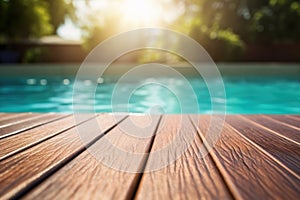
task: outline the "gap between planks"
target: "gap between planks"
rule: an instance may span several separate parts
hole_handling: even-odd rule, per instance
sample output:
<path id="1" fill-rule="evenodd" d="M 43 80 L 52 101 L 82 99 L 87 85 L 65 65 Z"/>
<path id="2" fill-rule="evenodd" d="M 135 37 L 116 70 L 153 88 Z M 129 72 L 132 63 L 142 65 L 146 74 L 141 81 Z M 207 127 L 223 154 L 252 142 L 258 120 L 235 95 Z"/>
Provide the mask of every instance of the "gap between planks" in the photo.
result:
<path id="1" fill-rule="evenodd" d="M 17 196 L 17 195 L 14 197 L 21 197 L 23 194 L 27 194 L 27 192 L 31 191 L 31 189 L 35 188 L 39 184 L 48 178 L 52 175 L 57 171 L 67 164 L 73 159 L 80 155 L 84 150 L 83 151 L 78 154 L 79 155 L 75 155 L 71 154 L 72 158 L 70 157 L 59 165 L 53 168 L 42 176 L 41 177 L 37 182 L 29 187 L 27 191 L 26 190 L 22 191 L 25 193 L 19 193 L 21 196 Z M 137 189 L 133 189 L 134 193 L 134 194 L 129 195 L 128 198 L 135 198 L 136 194 L 136 192 L 138 189 L 140 185 L 140 183 L 144 174 L 142 173 L 137 176 L 135 185 Z M 230 125 L 227 126 L 229 126 L 236 132 L 239 134 L 249 142 L 253 145 L 253 141 L 248 138 L 242 134 L 240 132 Z M 227 179 L 226 176 L 228 176 L 228 186 L 231 184 L 230 182 L 231 180 L 225 169 L 223 169 L 223 176 L 220 169 L 220 172 L 220 173 L 224 179 Z M 219 169 L 219 165 L 222 169 L 222 164 L 218 163 L 218 159 L 216 156 L 213 160 L 216 164 Z M 156 135 L 154 135 L 151 143 L 153 144 L 149 146 L 149 151 L 151 151 Z M 141 170 L 142 168 L 143 170 L 147 163 L 148 159 L 148 156 L 145 160 L 145 165 L 141 164 Z M 239 193 L 234 195 L 236 197 L 235 198 L 239 199 L 240 198 L 240 194 Z M 109 130 L 111 130 L 117 126 L 119 124 L 114 124 L 116 125 Z M 231 188 L 232 191 L 234 194 L 235 188 Z M 198 133 L 203 140 L 203 134 L 202 137 L 198 131 Z M 260 151 L 264 149 L 258 148 Z M 236 186 L 232 182 L 233 186 L 234 187 Z M 97 139 L 99 140 L 103 137 L 101 137 Z M 264 150 L 261 152 L 265 154 Z M 257 148 L 258 147 L 254 145 L 254 147 L 256 147 Z M 195 124 L 194 127 L 196 129 Z M 158 126 L 159 122 L 157 125 Z"/>
<path id="2" fill-rule="evenodd" d="M 132 180 L 137 180 L 137 175 L 134 173 L 122 173 L 116 170 L 114 170 L 98 163 L 96 158 L 87 151 L 84 151 L 82 154 L 75 158 L 70 162 L 61 170 L 54 174 L 46 180 L 37 188 L 24 197 L 30 199 L 42 196 L 47 199 L 51 199 L 57 196 L 59 192 L 61 198 L 87 198 L 86 194 L 90 198 L 91 198 L 90 194 L 91 190 L 99 193 L 99 187 L 103 189 L 111 195 L 112 199 L 115 194 L 110 193 L 114 191 L 119 194 L 127 194 L 128 186 L 132 184 Z M 94 144 L 92 145 L 90 150 L 96 150 L 100 152 L 114 152 L 105 147 L 112 147 L 112 145 L 120 145 L 127 150 L 133 149 L 131 148 L 131 144 L 136 145 L 134 150 L 142 150 L 143 153 L 150 148 L 148 137 L 144 142 L 128 144 L 128 140 L 130 137 L 122 131 L 126 126 L 124 125 L 130 125 L 128 117 L 125 121 L 120 122 L 121 125 L 117 126 L 106 134 Z M 142 133 L 154 135 L 154 129 L 157 125 L 158 120 L 155 119 L 153 125 L 153 131 L 151 127 Z M 113 187 L 102 186 L 108 183 L 112 184 L 111 180 L 116 180 L 110 176 L 113 176 L 119 178 L 117 182 L 113 183 Z M 64 182 L 70 178 L 74 172 L 77 174 L 77 181 L 74 182 L 71 180 Z M 56 183 L 52 184 L 53 182 L 59 181 L 59 180 L 65 183 L 60 183 L 58 188 Z M 133 163 L 130 161 L 138 161 L 141 159 L 135 160 L 129 160 L 126 158 L 127 163 Z M 101 176 L 101 184 L 99 184 L 97 176 Z M 76 187 L 76 194 L 72 193 L 70 195 L 69 191 L 73 191 Z M 89 181 L 96 183 L 89 187 Z M 140 130 L 132 130 L 139 135 Z M 106 146 L 105 140 L 109 141 L 110 145 Z M 143 162 L 133 162 L 134 166 Z M 81 184 L 83 180 L 88 182 L 83 185 Z M 140 141 L 144 141 L 142 140 L 135 140 L 135 142 Z M 104 196 L 103 191 L 100 195 Z M 145 121 L 143 117 L 141 121 Z M 123 188 L 125 184 L 127 188 Z M 121 187 L 116 187 L 117 184 Z M 47 188 L 47 193 L 46 190 L 42 188 Z M 141 164 L 137 169 L 142 166 Z"/>
<path id="3" fill-rule="evenodd" d="M 283 194 L 283 191 L 288 192 L 289 198 L 299 196 L 300 191 L 297 187 L 300 183 L 298 177 L 286 167 L 279 163 L 263 149 L 258 146 L 251 140 L 226 122 L 223 126 L 221 136 L 211 152 L 213 156 L 217 155 L 216 159 L 217 163 L 220 161 L 220 167 L 224 166 L 224 170 L 221 169 L 224 175 L 228 177 L 228 183 L 233 186 L 233 191 L 237 188 L 243 199 L 250 199 L 257 198 L 257 195 L 261 194 L 266 198 L 288 198 L 287 194 Z M 207 130 L 200 126 L 196 126 L 203 135 Z M 236 116 L 232 118 L 238 124 L 242 123 Z M 242 185 L 247 185 L 247 191 Z M 202 123 L 206 123 L 202 119 Z M 255 131 L 251 133 L 255 135 Z M 277 184 L 280 182 L 280 186 Z"/>
<path id="4" fill-rule="evenodd" d="M 68 115 L 47 114 L 46 114 L 43 114 L 45 115 L 35 117 L 30 119 L 30 120 L 6 126 L 5 127 L 0 129 L 0 140 L 6 138 L 10 137 L 14 135 L 18 134 L 31 129 L 42 126 L 44 125 L 67 117 Z"/>
<path id="5" fill-rule="evenodd" d="M 226 122 L 226 124 L 232 128 L 233 130 L 250 143 L 256 148 L 267 156 L 274 161 L 280 166 L 283 168 L 299 180 L 300 180 L 300 175 L 294 171 L 294 170 L 289 167 L 282 161 L 277 158 L 272 154 L 265 149 L 267 147 L 263 148 L 262 145 L 252 139 L 245 135 L 239 130 L 230 123 Z M 274 133 L 274 131 L 264 127 L 264 126 L 258 124 L 246 118 L 239 115 L 239 117 L 240 117 L 246 121 L 247 121 L 252 124 L 257 125 L 257 127 L 258 127 L 272 133 Z M 278 137 L 282 137 L 280 135 L 276 134 Z M 287 141 L 289 141 L 288 139 Z"/>
<path id="6" fill-rule="evenodd" d="M 50 126 L 56 123 L 61 123 L 69 119 L 73 119 L 75 124 L 67 126 L 64 128 L 53 133 L 47 134 L 43 137 L 41 139 L 42 134 L 38 132 L 37 136 L 36 131 L 34 128 L 26 131 L 20 134 L 15 135 L 10 137 L 11 138 L 7 138 L 0 140 L 0 145 L 5 145 L 4 141 L 5 142 L 7 143 L 12 139 L 13 139 L 18 142 L 22 141 L 23 143 L 21 143 L 14 149 L 12 149 L 1 156 L 2 152 L 0 154 L 0 162 L 8 158 L 24 151 L 50 139 L 71 129 L 99 116 L 100 115 L 96 115 L 87 119 L 82 120 L 77 123 L 74 118 L 72 114 L 72 116 L 67 115 L 66 118 L 61 118 L 57 120 L 50 122 L 46 125 L 44 125 L 43 129 L 47 129 L 47 125 Z M 29 142 L 27 142 L 23 140 L 28 136 L 26 135 L 30 136 L 30 140 L 26 140 Z M 24 142 L 26 142 L 25 145 L 24 144 Z M 7 141 L 4 140 L 7 139 Z"/>
<path id="7" fill-rule="evenodd" d="M 118 126 L 118 124 L 125 120 L 128 116 L 125 116 L 117 122 L 112 125 L 107 126 L 104 131 L 94 138 L 84 146 L 84 145 L 74 152 L 70 153 L 69 155 L 58 162 L 54 165 L 52 165 L 46 168 L 41 172 L 35 175 L 38 177 L 31 177 L 31 179 L 30 180 L 26 180 L 27 182 L 26 184 L 24 183 L 6 192 L 3 196 L 4 199 L 18 199 L 22 197 L 35 188 L 41 183 L 51 176 L 56 172 L 75 158 L 83 152 L 87 150 L 85 149 L 89 147 L 92 145 L 117 126 Z M 83 123 L 83 125 L 85 124 L 87 123 Z"/>

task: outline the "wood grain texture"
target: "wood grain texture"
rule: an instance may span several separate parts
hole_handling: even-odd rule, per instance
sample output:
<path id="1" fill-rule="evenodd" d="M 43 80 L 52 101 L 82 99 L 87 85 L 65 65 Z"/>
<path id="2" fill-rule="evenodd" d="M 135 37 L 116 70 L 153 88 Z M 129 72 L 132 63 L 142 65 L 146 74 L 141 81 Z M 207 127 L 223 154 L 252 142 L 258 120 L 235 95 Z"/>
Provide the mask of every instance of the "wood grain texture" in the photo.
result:
<path id="1" fill-rule="evenodd" d="M 39 114 L 25 113 L 17 113 L 13 114 L 8 114 L 0 119 L 1 120 L 0 123 L 0 128 L 11 125 L 20 123 L 21 122 L 27 121 L 38 116 L 39 116 Z"/>
<path id="2" fill-rule="evenodd" d="M 1 113 L 0 116 L 0 121 L 6 120 L 10 118 L 13 118 L 17 116 L 28 115 L 33 114 L 31 113 Z"/>
<path id="3" fill-rule="evenodd" d="M 192 125 L 187 115 L 183 116 L 183 118 L 179 115 L 169 115 L 164 117 L 164 121 L 161 125 L 154 141 L 153 147 L 146 168 L 147 172 L 143 175 L 137 194 L 136 199 L 231 199 L 232 197 L 228 189 L 214 164 L 209 156 L 201 158 L 203 154 L 200 147 L 203 145 L 198 135 Z M 151 169 L 156 169 L 160 168 L 159 170 L 151 171 Z"/>
<path id="4" fill-rule="evenodd" d="M 300 129 L 296 129 L 286 125 L 277 120 L 273 119 L 263 115 L 245 115 L 244 117 L 251 120 L 259 125 L 263 126 L 272 131 L 276 132 L 276 134 L 277 134 L 292 140 L 300 144 Z"/>
<path id="5" fill-rule="evenodd" d="M 275 134 L 252 123 L 246 117 L 238 116 L 228 116 L 226 119 L 228 123 L 234 127 L 238 131 L 248 138 L 267 152 L 275 158 L 281 163 L 292 171 L 296 173 L 300 178 L 300 145 L 296 144 L 285 139 Z M 276 126 L 275 122 L 273 126 Z"/>
<path id="6" fill-rule="evenodd" d="M 11 124 L 2 128 L 0 128 L 0 139 L 6 138 L 19 133 L 23 131 L 31 129 L 36 127 L 50 122 L 65 117 L 65 115 L 59 114 L 41 114 L 39 115 L 34 117 L 16 124 Z"/>
<path id="7" fill-rule="evenodd" d="M 300 129 L 300 120 L 298 120 L 294 118 L 290 117 L 286 115 L 282 116 L 283 115 L 267 115 L 269 116 L 265 116 L 273 119 L 274 119 L 281 122 L 285 123 L 285 125 L 289 126 L 298 130 Z"/>
<path id="8" fill-rule="evenodd" d="M 0 198 L 5 199 L 15 197 L 25 192 L 39 182 L 39 180 L 54 172 L 59 167 L 79 153 L 85 150 L 85 148 L 82 141 L 77 132 L 77 128 L 73 128 L 44 142 L 2 161 L 0 167 Z M 80 125 L 83 130 L 86 130 L 86 136 L 92 141 L 101 135 L 105 132 L 100 133 L 98 125 L 93 123 L 95 122 L 91 120 Z M 102 130 L 106 130 L 115 125 L 116 123 L 110 115 L 100 115 L 97 119 L 103 128 Z"/>
<path id="9" fill-rule="evenodd" d="M 134 188 L 137 183 L 137 177 L 139 174 L 133 173 L 129 173 L 116 169 L 116 166 L 112 167 L 105 165 L 110 162 L 101 163 L 98 159 L 97 161 L 98 156 L 106 154 L 107 158 L 121 165 L 119 167 L 123 170 L 131 171 L 132 169 L 136 170 L 142 166 L 144 161 L 144 156 L 140 157 L 136 157 L 124 154 L 118 155 L 118 151 L 115 151 L 115 147 L 121 149 L 125 152 L 132 153 L 138 152 L 141 153 L 145 153 L 148 151 L 151 144 L 151 139 L 155 131 L 159 118 L 154 117 L 152 122 L 148 127 L 146 122 L 148 119 L 142 116 L 131 116 L 114 128 L 98 141 L 92 145 L 89 151 L 85 151 L 36 188 L 27 195 L 24 199 L 34 199 L 42 196 L 45 199 L 51 199 L 55 198 L 62 199 L 123 199 L 132 194 L 132 188 Z M 140 124 L 146 124 L 146 126 L 142 126 L 139 128 L 128 127 L 131 123 L 131 119 Z M 140 138 L 135 136 L 147 135 L 150 137 Z M 94 152 L 93 155 L 88 152 Z M 109 140 L 109 143 L 104 142 Z"/>
<path id="10" fill-rule="evenodd" d="M 3 138 L 0 142 L 0 161 L 6 158 L 22 151 L 42 142 L 59 134 L 71 128 L 75 127 L 75 125 L 80 123 L 85 120 L 85 119 L 75 122 L 74 116 L 69 116 L 68 118 L 66 114 L 66 118 L 63 118 L 45 125 L 38 127 L 25 131 L 21 134 L 12 135 L 12 136 L 7 138 Z"/>
<path id="11" fill-rule="evenodd" d="M 13 118 L 17 116 L 28 115 L 32 114 L 30 113 L 0 113 L 0 122 L 3 123 L 1 122 L 10 118 Z"/>
<path id="12" fill-rule="evenodd" d="M 211 153 L 223 176 L 231 188 L 231 183 L 233 183 L 232 189 L 236 189 L 238 194 L 244 199 L 297 199 L 300 195 L 300 180 L 270 157 L 258 148 L 240 133 L 233 129 L 226 123 L 225 124 L 222 129 L 221 135 L 214 149 Z M 209 119 L 202 118 L 201 123 L 196 125 L 202 138 L 205 138 L 209 122 Z M 236 120 L 236 123 L 241 125 L 242 122 L 234 116 L 232 116 L 232 121 Z M 214 131 L 219 124 L 215 124 L 211 130 Z M 256 135 L 254 130 L 251 134 Z M 227 116 L 228 119 L 231 116 Z"/>
<path id="13" fill-rule="evenodd" d="M 76 123 L 72 116 L 52 114 L 33 114 L 28 113 L 18 114 L 0 113 L 0 121 L 3 125 L 0 131 L 16 131 L 8 137 L 0 137 L 0 199 L 22 198 L 27 199 L 156 199 L 300 199 L 300 151 L 298 141 L 300 117 L 287 115 L 255 115 L 246 116 L 228 115 L 223 128 L 219 122 L 221 116 L 207 115 L 194 115 L 190 117 L 185 115 L 143 116 L 144 115 L 116 116 L 108 114 L 100 114 L 95 121 L 89 117 L 77 118 Z M 220 137 L 209 155 L 202 157 L 206 152 L 211 140 L 220 128 L 222 128 Z M 219 119 L 211 127 L 211 134 L 207 135 L 209 124 L 211 118 Z M 200 121 L 195 121 L 195 116 L 200 117 Z M 142 173 L 127 173 L 136 171 Z M 84 144 L 88 145 L 88 150 Z"/>
<path id="14" fill-rule="evenodd" d="M 300 115 L 287 115 L 286 117 L 294 119 L 298 121 L 300 121 Z"/>

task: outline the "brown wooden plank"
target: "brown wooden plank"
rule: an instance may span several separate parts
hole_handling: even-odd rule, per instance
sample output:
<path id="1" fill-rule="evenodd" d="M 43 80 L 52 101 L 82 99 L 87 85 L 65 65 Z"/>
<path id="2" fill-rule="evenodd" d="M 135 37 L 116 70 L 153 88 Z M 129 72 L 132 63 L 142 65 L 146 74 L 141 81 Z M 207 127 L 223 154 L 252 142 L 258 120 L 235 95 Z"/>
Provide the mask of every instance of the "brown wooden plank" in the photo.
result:
<path id="1" fill-rule="evenodd" d="M 164 117 L 165 123 L 162 123 L 156 136 L 149 159 L 145 170 L 150 172 L 144 174 L 138 189 L 136 199 L 233 199 L 228 189 L 219 173 L 210 156 L 206 156 L 202 159 L 201 145 L 203 145 L 198 135 L 192 125 L 187 115 L 182 116 L 178 115 L 169 115 Z M 164 167 L 158 170 L 156 170 L 159 166 Z M 151 171 L 152 169 L 156 169 L 155 171 Z M 169 165 L 167 164 L 172 161 Z"/>
<path id="2" fill-rule="evenodd" d="M 15 117 L 15 116 L 27 114 L 32 114 L 30 113 L 1 113 L 0 117 L 0 121 Z"/>
<path id="3" fill-rule="evenodd" d="M 13 124 L 9 125 L 2 128 L 0 128 L 0 139 L 2 139 L 19 133 L 23 131 L 28 130 L 35 127 L 42 125 L 61 118 L 66 117 L 66 115 L 60 114 L 55 114 L 51 113 L 49 114 L 40 114 L 28 120 L 20 122 L 21 123 Z"/>
<path id="4" fill-rule="evenodd" d="M 239 195 L 244 199 L 298 199 L 300 195 L 300 179 L 265 153 L 265 152 L 242 134 L 244 130 L 238 132 L 226 123 L 225 124 L 222 129 L 221 135 L 215 146 L 214 150 L 210 152 L 221 173 L 229 185 L 229 187 L 236 188 Z M 206 132 L 208 128 L 209 120 L 210 119 L 202 118 L 201 122 L 196 125 L 203 140 L 206 136 Z M 237 121 L 237 124 L 244 125 L 235 115 L 230 118 Z M 218 127 L 216 125 L 211 127 L 213 132 L 217 131 Z M 210 144 L 208 136 L 207 138 L 208 144 Z M 251 132 L 251 134 L 256 134 L 256 132 Z"/>
<path id="5" fill-rule="evenodd" d="M 20 121 L 28 119 L 28 120 L 33 117 L 35 117 L 39 114 L 25 113 L 15 113 L 11 114 L 7 114 L 0 118 L 0 127 L 4 127 L 6 125 L 7 127 L 7 125 L 19 123 Z"/>
<path id="6" fill-rule="evenodd" d="M 87 151 L 85 151 L 52 176 L 47 179 L 27 195 L 24 199 L 33 199 L 41 197 L 44 199 L 51 199 L 55 198 L 62 199 L 123 199 L 127 198 L 129 190 L 137 184 L 136 179 L 138 174 L 124 172 L 107 166 L 99 161 Z M 148 151 L 151 144 L 151 140 L 155 131 L 159 118 L 154 117 L 152 123 L 144 128 L 134 128 L 130 122 L 133 117 L 136 123 L 145 123 L 148 119 L 142 116 L 132 116 L 121 123 L 93 145 L 92 145 L 90 150 L 95 152 L 96 155 L 107 153 L 109 159 L 120 164 L 121 169 L 130 171 L 133 169 L 137 169 L 141 167 L 144 161 L 144 156 L 140 157 L 132 157 L 115 151 L 116 146 L 126 152 L 144 153 Z M 142 138 L 138 138 L 133 136 L 146 136 L 146 135 L 150 137 Z"/>
<path id="7" fill-rule="evenodd" d="M 287 117 L 292 118 L 296 120 L 300 121 L 300 115 L 287 115 Z"/>
<path id="8" fill-rule="evenodd" d="M 34 128 L 24 132 L 21 134 L 12 135 L 11 137 L 3 138 L 0 142 L 0 161 L 21 151 L 31 147 L 59 134 L 69 129 L 74 127 L 76 123 L 78 123 L 77 124 L 82 122 L 82 120 L 80 121 L 75 122 L 74 116 L 68 116 L 70 117 L 59 119 L 61 120 L 54 121 L 48 124 L 42 125 L 44 126 Z M 83 119 L 84 122 L 87 119 Z"/>
<path id="9" fill-rule="evenodd" d="M 5 120 L 5 119 L 15 115 L 21 114 L 19 113 L 0 113 L 0 122 L 1 120 Z"/>
<path id="10" fill-rule="evenodd" d="M 103 132 L 99 134 L 99 126 L 93 122 L 95 120 L 90 120 L 78 126 L 77 128 L 73 128 L 46 141 L 22 152 L 2 161 L 0 164 L 0 199 L 6 199 L 16 197 L 25 192 L 39 182 L 41 179 L 46 177 L 81 153 L 85 150 L 82 140 L 77 131 L 79 126 L 82 130 L 86 130 L 86 137 L 90 138 L 90 142 L 98 139 L 98 137 L 102 136 L 104 132 L 115 125 L 116 123 L 110 115 L 100 115 L 97 119 L 99 124 L 101 124 Z M 77 181 L 74 176 L 72 178 L 75 182 Z"/>
<path id="11" fill-rule="evenodd" d="M 251 121 L 243 116 L 228 116 L 226 119 L 227 122 L 238 131 L 248 138 L 267 152 L 271 155 L 277 160 L 300 177 L 300 145 L 294 143 L 273 133 L 266 129 L 264 129 L 251 122 Z"/>
<path id="12" fill-rule="evenodd" d="M 300 146 L 300 129 L 298 130 L 285 125 L 279 122 L 269 118 L 267 116 L 261 115 L 245 115 L 244 117 L 270 130 L 276 132 L 275 134 L 282 136 L 285 138 L 290 139 L 294 141 L 299 143 Z"/>
<path id="13" fill-rule="evenodd" d="M 8 113 L 2 113 L 1 111 L 0 115 L 0 119 L 3 115 L 4 116 Z"/>
<path id="14" fill-rule="evenodd" d="M 300 129 L 300 120 L 298 120 L 294 118 L 290 117 L 287 115 L 269 115 L 265 116 L 268 117 L 283 123 L 288 126 L 289 126 L 298 130 Z"/>

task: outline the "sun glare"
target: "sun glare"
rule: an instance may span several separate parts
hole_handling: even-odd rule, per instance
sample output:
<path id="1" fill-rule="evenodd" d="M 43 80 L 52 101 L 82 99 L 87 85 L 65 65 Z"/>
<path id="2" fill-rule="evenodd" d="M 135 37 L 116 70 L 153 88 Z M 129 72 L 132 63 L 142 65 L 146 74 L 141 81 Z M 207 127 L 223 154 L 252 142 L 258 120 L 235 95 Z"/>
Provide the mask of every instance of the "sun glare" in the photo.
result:
<path id="1" fill-rule="evenodd" d="M 150 0 L 124 0 L 124 1 L 121 5 L 122 14 L 124 15 L 124 20 L 128 23 L 134 25 L 145 26 L 154 25 L 158 25 L 159 22 L 162 16 L 161 15 L 161 7 L 156 1 Z"/>

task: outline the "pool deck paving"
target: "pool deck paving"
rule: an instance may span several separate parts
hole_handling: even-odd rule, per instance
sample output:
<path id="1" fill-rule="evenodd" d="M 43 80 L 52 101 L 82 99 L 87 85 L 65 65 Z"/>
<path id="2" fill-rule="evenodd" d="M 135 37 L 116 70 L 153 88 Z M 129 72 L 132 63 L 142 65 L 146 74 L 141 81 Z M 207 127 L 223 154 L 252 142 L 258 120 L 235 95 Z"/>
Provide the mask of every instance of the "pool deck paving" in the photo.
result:
<path id="1" fill-rule="evenodd" d="M 49 113 L 45 114 L 29 113 L 0 113 L 0 199 L 156 199 L 300 199 L 300 115 L 146 115 L 120 114 L 116 115 L 108 114 L 78 115 Z M 225 121 L 221 124 L 223 117 Z"/>

